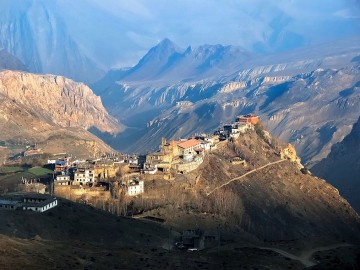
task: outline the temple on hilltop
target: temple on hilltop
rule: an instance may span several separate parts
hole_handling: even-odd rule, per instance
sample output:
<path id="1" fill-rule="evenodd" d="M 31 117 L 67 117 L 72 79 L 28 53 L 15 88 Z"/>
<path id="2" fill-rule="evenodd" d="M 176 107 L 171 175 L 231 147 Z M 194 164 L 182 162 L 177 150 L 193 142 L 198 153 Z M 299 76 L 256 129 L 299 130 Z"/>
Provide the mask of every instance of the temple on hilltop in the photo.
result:
<path id="1" fill-rule="evenodd" d="M 245 123 L 255 125 L 259 122 L 259 116 L 256 116 L 252 114 L 249 114 L 245 115 L 241 115 L 237 117 L 236 118 L 236 122 L 243 123 Z"/>

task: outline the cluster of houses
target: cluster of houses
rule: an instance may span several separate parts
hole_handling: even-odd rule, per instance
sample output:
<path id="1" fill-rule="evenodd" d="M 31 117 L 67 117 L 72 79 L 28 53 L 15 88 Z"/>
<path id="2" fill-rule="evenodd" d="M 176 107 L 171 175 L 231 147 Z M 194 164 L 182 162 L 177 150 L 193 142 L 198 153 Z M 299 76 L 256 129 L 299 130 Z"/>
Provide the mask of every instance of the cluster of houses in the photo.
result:
<path id="1" fill-rule="evenodd" d="M 59 190 L 61 186 L 68 186 L 74 189 L 86 189 L 90 191 L 101 190 L 109 191 L 109 179 L 118 180 L 117 174 L 123 164 L 127 165 L 131 169 L 131 168 L 135 171 L 140 171 L 139 161 L 137 155 L 116 155 L 118 156 L 105 157 L 94 160 L 81 160 L 71 161 L 70 157 L 61 158 L 61 159 L 48 160 L 48 166 L 50 165 L 54 170 L 54 191 Z M 127 194 L 131 196 L 137 195 L 144 192 L 143 182 L 134 180 L 129 181 L 120 181 L 122 186 L 125 187 Z"/>
<path id="2" fill-rule="evenodd" d="M 251 114 L 246 114 L 248 115 L 243 115 L 236 117 L 235 123 L 227 124 L 224 125 L 216 131 L 214 132 L 219 136 L 219 140 L 221 141 L 229 139 L 232 140 L 237 138 L 242 134 L 248 131 L 249 130 L 254 129 L 254 127 L 259 121 L 259 117 Z"/>
<path id="3" fill-rule="evenodd" d="M 197 168 L 203 161 L 206 152 L 216 148 L 219 141 L 230 139 L 238 138 L 241 134 L 253 129 L 255 125 L 259 122 L 259 117 L 251 114 L 246 115 L 237 116 L 235 123 L 225 124 L 211 135 L 202 134 L 188 139 L 172 140 L 168 142 L 163 138 L 159 151 L 151 153 L 146 155 L 146 161 L 144 164 L 142 172 L 146 174 L 154 174 L 159 171 L 165 173 L 181 173 L 179 174 L 187 173 Z"/>
<path id="4" fill-rule="evenodd" d="M 225 140 L 231 140 L 238 137 L 254 127 L 259 121 L 259 117 L 249 114 L 236 117 L 234 123 L 224 125 L 212 134 L 200 134 L 187 139 L 170 140 L 162 139 L 159 151 L 141 155 L 111 154 L 95 160 L 72 160 L 72 158 L 63 155 L 49 160 L 47 166 L 54 171 L 54 184 L 50 189 L 50 193 L 61 194 L 68 192 L 82 196 L 85 194 L 99 194 L 106 197 L 110 197 L 110 183 L 115 183 L 129 196 L 135 196 L 144 193 L 144 182 L 141 174 L 146 175 L 157 174 L 161 175 L 166 179 L 170 179 L 176 174 L 186 174 L 199 167 L 202 163 L 207 152 L 216 149 L 218 142 Z M 27 188 L 25 191 L 44 193 L 45 186 L 35 180 L 35 182 L 23 179 L 23 185 Z M 125 172 L 118 173 L 125 167 Z"/>
<path id="5" fill-rule="evenodd" d="M 142 172 L 146 174 L 154 174 L 158 171 L 164 173 L 186 173 L 197 168 L 203 161 L 205 152 L 215 148 L 218 141 L 218 135 L 203 135 L 201 136 L 196 136 L 190 139 L 172 140 L 168 142 L 163 138 L 159 151 L 147 154 L 146 157 Z"/>
<path id="6" fill-rule="evenodd" d="M 140 175 L 158 174 L 162 175 L 165 179 L 175 174 L 185 174 L 195 169 L 202 163 L 207 152 L 216 149 L 218 142 L 225 140 L 233 140 L 249 130 L 254 129 L 254 125 L 258 123 L 260 117 L 249 114 L 237 117 L 235 122 L 230 124 L 225 124 L 211 135 L 205 134 L 197 135 L 187 139 L 172 140 L 168 141 L 163 137 L 159 150 L 145 155 L 133 155 L 113 154 L 109 156 L 104 156 L 100 159 L 92 160 L 78 160 L 72 161 L 71 157 L 65 157 L 50 159 L 48 161 L 47 167 L 53 169 L 54 173 L 54 181 L 49 193 L 61 196 L 68 194 L 79 198 L 85 195 L 90 196 L 99 196 L 103 198 L 110 198 L 111 194 L 110 183 L 120 188 L 128 196 L 136 196 L 145 192 L 144 179 Z M 0 199 L 0 209 L 17 210 L 15 209 L 29 210 L 43 212 L 56 206 L 57 204 L 57 199 L 51 196 L 38 193 L 45 193 L 45 186 L 38 180 L 22 178 L 22 185 L 26 187 L 25 191 L 30 193 L 5 197 Z M 245 162 L 241 160 L 232 160 L 233 163 Z M 125 172 L 121 171 L 126 166 Z"/>

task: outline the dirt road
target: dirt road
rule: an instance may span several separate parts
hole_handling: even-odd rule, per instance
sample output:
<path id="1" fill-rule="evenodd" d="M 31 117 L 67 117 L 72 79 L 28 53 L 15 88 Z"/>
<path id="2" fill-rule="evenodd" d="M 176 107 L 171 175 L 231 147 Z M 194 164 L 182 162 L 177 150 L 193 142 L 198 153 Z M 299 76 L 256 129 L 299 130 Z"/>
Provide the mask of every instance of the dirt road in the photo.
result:
<path id="1" fill-rule="evenodd" d="M 300 261 L 305 267 L 309 267 L 313 266 L 317 264 L 317 262 L 313 260 L 312 259 L 313 254 L 320 251 L 323 251 L 335 249 L 339 247 L 341 247 L 352 246 L 349 244 L 336 244 L 334 245 L 320 247 L 303 251 L 300 256 L 297 256 L 280 249 L 275 248 L 261 247 L 257 247 L 260 249 L 271 250 L 280 254 L 285 257 L 290 258 L 290 259 Z"/>

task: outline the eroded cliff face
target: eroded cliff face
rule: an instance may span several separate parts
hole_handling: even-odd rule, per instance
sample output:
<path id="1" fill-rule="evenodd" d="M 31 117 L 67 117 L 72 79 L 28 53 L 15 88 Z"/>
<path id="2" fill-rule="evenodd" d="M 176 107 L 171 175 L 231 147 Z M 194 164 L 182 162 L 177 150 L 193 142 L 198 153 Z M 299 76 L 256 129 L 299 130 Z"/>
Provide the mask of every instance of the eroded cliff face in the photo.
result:
<path id="1" fill-rule="evenodd" d="M 11 71 L 1 71 L 0 76 L 0 141 L 5 141 L 7 145 L 23 145 L 35 143 L 46 153 L 54 153 L 65 152 L 72 153 L 78 156 L 82 154 L 92 156 L 104 152 L 114 151 L 98 138 L 87 131 L 90 127 L 94 127 L 101 131 L 114 134 L 121 130 L 121 126 L 109 115 L 103 106 L 100 97 L 93 94 L 92 90 L 82 83 L 76 83 L 69 79 L 63 77 L 48 75 L 36 75 L 28 73 Z"/>
<path id="2" fill-rule="evenodd" d="M 78 127 L 87 129 L 93 126 L 104 132 L 115 133 L 120 129 L 117 123 L 107 112 L 103 106 L 100 97 L 94 95 L 91 89 L 85 85 L 60 76 L 44 75 L 35 75 L 30 73 L 26 73 L 10 71 L 0 72 L 0 94 L 12 100 L 29 111 L 34 112 L 38 117 L 61 127 Z"/>
<path id="3" fill-rule="evenodd" d="M 350 133 L 340 142 L 332 146 L 330 154 L 326 158 L 322 160 L 311 169 L 313 173 L 325 179 L 339 189 L 340 193 L 348 200 L 358 213 L 360 212 L 360 200 L 359 196 L 360 188 L 360 117 L 354 125 Z"/>

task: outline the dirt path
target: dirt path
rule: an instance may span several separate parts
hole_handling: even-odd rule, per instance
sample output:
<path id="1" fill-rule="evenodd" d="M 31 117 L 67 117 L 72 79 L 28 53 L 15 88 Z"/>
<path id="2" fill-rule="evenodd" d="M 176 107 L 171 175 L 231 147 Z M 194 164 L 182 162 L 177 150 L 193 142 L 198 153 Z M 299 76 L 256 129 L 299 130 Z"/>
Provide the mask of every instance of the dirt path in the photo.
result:
<path id="1" fill-rule="evenodd" d="M 263 169 L 269 166 L 280 163 L 286 161 L 286 159 L 282 159 L 284 160 L 280 160 L 273 162 L 269 163 L 258 168 L 252 170 L 238 177 L 234 178 L 223 184 L 217 187 L 211 191 L 207 193 L 207 196 L 211 195 L 213 192 L 231 183 L 231 182 L 239 180 L 253 173 Z"/>
<path id="2" fill-rule="evenodd" d="M 300 256 L 297 256 L 280 249 L 274 248 L 262 247 L 258 247 L 259 249 L 270 250 L 271 250 L 280 254 L 290 259 L 300 261 L 305 267 L 309 267 L 313 266 L 317 264 L 317 262 L 313 261 L 312 258 L 313 254 L 320 251 L 323 251 L 335 249 L 339 247 L 342 247 L 353 246 L 349 244 L 334 244 L 336 245 L 325 246 L 303 251 Z"/>

